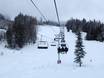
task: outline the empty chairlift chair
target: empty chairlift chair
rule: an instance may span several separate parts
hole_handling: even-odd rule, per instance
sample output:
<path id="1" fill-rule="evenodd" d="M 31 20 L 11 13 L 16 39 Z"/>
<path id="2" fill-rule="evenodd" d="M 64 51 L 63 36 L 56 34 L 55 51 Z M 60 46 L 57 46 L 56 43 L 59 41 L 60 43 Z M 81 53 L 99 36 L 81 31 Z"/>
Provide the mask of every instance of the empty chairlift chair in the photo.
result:
<path id="1" fill-rule="evenodd" d="M 46 41 L 39 41 L 38 44 L 38 49 L 48 49 L 48 42 Z"/>
<path id="2" fill-rule="evenodd" d="M 51 46 L 56 46 L 56 42 L 51 42 Z"/>

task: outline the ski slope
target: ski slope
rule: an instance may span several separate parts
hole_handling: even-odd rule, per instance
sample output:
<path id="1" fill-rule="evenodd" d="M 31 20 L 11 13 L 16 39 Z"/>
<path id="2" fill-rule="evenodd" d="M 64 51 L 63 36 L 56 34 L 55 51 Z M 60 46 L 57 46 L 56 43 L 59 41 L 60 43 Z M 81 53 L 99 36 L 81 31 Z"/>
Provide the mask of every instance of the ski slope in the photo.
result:
<path id="1" fill-rule="evenodd" d="M 71 32 L 69 32 L 69 33 L 65 31 L 66 39 L 67 43 L 69 47 L 69 49 L 68 54 L 62 55 L 61 56 L 62 63 L 61 64 L 57 64 L 57 47 L 54 47 L 50 46 L 50 42 L 51 42 L 54 36 L 55 33 L 56 35 L 59 31 L 59 29 L 58 27 L 46 26 L 39 26 L 38 31 L 38 40 L 41 34 L 44 35 L 43 38 L 43 39 L 48 41 L 49 43 L 49 49 L 45 50 L 37 49 L 37 44 L 33 44 L 25 46 L 23 49 L 19 50 L 13 50 L 5 48 L 4 47 L 4 43 L 1 43 L 0 46 L 0 78 L 104 78 L 104 60 L 103 62 L 104 56 L 104 44 L 99 42 L 93 41 L 85 41 L 84 39 L 85 50 L 87 53 L 83 61 L 84 63 L 85 64 L 81 67 L 76 66 L 76 65 L 77 64 L 73 63 L 75 55 L 74 57 L 74 53 L 75 45 L 76 36 Z M 83 39 L 85 35 L 86 34 L 83 34 Z"/>

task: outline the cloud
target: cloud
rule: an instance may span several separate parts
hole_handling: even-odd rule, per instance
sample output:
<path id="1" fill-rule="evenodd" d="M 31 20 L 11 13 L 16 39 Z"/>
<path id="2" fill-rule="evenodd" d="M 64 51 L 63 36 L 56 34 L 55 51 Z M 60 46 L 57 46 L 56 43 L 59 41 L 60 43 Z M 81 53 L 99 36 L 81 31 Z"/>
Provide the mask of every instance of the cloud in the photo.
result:
<path id="1" fill-rule="evenodd" d="M 70 17 L 77 18 L 81 18 L 94 19 L 94 18 L 98 20 L 103 20 L 104 22 L 104 9 L 103 5 L 104 1 L 102 0 L 56 0 L 57 2 L 59 14 L 61 20 L 66 20 L 72 18 Z M 12 18 L 13 20 L 15 16 L 16 16 L 21 12 L 25 14 L 31 15 L 37 17 L 37 18 L 41 18 L 40 14 L 38 12 L 35 7 L 34 7 L 30 1 L 31 0 L 0 0 L 0 13 L 2 13 L 6 14 Z M 48 19 L 53 20 L 57 20 L 56 17 L 54 5 L 53 0 L 34 0 L 34 1 L 38 7 L 39 7 L 42 12 L 47 18 Z"/>

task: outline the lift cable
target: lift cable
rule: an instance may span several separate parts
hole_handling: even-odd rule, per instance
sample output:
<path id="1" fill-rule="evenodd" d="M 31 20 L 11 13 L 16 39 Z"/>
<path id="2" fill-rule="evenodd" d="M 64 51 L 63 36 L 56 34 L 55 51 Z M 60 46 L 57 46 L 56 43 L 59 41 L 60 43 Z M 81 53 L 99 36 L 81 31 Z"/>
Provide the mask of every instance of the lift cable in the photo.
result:
<path id="1" fill-rule="evenodd" d="M 59 17 L 58 12 L 56 1 L 57 0 L 54 0 L 55 7 L 57 16 L 58 22 L 60 26 L 60 21 Z"/>
<path id="2" fill-rule="evenodd" d="M 33 0 L 30 0 L 35 7 L 44 19 L 46 21 L 48 20 L 46 18 L 37 6 Z M 58 22 L 60 26 L 60 22 L 58 14 L 58 10 L 57 9 L 57 12 Z M 55 32 L 55 31 L 52 27 L 52 31 Z M 57 8 L 57 7 L 56 6 L 56 8 Z M 54 35 L 55 35 L 55 34 L 54 33 Z"/>
<path id="3" fill-rule="evenodd" d="M 30 0 L 32 4 L 33 4 L 40 14 L 44 19 L 46 21 L 48 20 L 46 18 L 37 6 L 33 0 Z"/>
<path id="4" fill-rule="evenodd" d="M 56 13 L 58 21 L 60 28 L 60 33 L 59 33 L 62 39 L 64 39 L 64 35 L 65 37 L 64 32 L 64 26 L 61 26 L 60 18 L 59 17 L 57 5 L 56 0 L 54 0 L 54 2 Z"/>

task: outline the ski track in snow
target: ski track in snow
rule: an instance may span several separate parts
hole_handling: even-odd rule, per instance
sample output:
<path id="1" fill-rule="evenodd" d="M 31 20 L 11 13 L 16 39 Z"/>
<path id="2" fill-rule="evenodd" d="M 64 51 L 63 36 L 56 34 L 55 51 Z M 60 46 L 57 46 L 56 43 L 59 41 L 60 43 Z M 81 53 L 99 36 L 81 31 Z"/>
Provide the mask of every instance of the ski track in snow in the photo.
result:
<path id="1" fill-rule="evenodd" d="M 54 38 L 54 34 L 57 34 L 59 30 L 59 28 L 57 27 L 43 26 L 39 26 L 38 30 L 38 34 L 43 34 L 46 39 L 49 43 L 49 49 L 45 50 L 37 49 L 37 44 L 33 44 L 25 46 L 23 49 L 19 50 L 13 50 L 5 48 L 3 42 L 0 46 L 0 54 L 1 52 L 5 53 L 2 55 L 4 56 L 0 55 L 0 78 L 104 78 L 104 73 L 103 75 L 104 69 L 104 61 L 103 63 L 104 55 L 104 44 L 99 42 L 93 41 L 88 41 L 84 40 L 85 51 L 87 52 L 87 53 L 83 61 L 84 61 L 84 65 L 81 68 L 75 65 L 77 64 L 73 63 L 74 57 L 75 57 L 74 54 L 75 45 L 76 37 L 73 33 L 69 32 L 69 33 L 65 31 L 66 36 L 65 36 L 69 49 L 68 54 L 61 55 L 62 64 L 57 64 L 57 47 L 51 47 L 50 45 L 50 41 L 51 43 L 53 36 Z M 86 34 L 83 34 L 83 38 L 85 35 Z M 53 28 L 54 30 L 54 31 L 52 30 Z M 40 37 L 40 36 L 41 35 L 37 36 Z"/>

